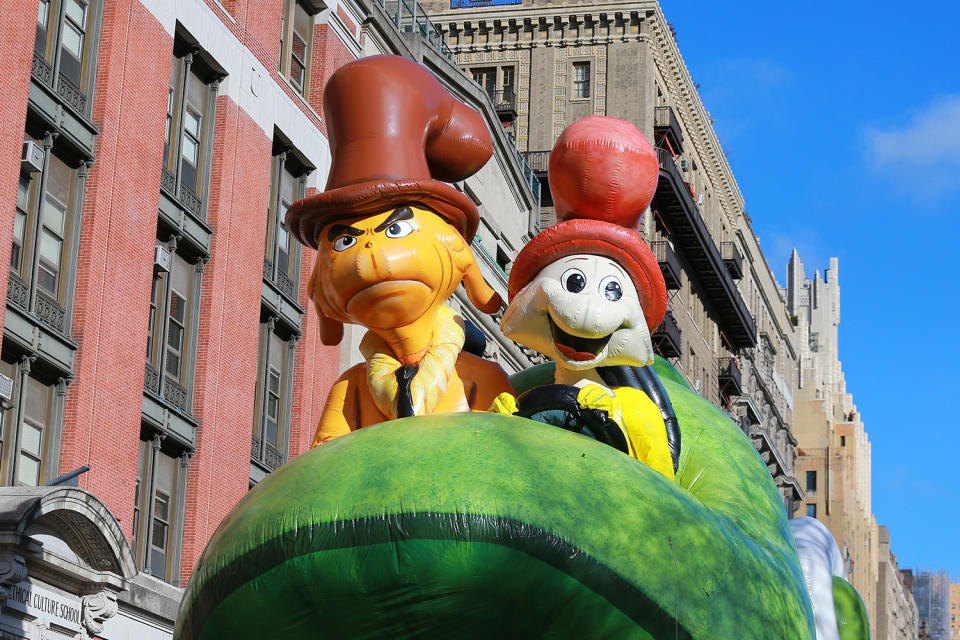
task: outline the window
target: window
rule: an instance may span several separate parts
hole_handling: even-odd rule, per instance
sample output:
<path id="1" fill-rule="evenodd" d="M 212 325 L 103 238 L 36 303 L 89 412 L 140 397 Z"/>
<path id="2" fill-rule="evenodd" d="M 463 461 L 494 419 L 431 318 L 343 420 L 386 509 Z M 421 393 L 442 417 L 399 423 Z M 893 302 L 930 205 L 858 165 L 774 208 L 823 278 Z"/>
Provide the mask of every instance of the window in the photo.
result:
<path id="1" fill-rule="evenodd" d="M 806 515 L 815 519 L 817 515 L 816 512 L 816 504 L 806 504 Z"/>
<path id="2" fill-rule="evenodd" d="M 67 104 L 81 113 L 86 112 L 88 87 L 95 56 L 92 52 L 90 34 L 94 26 L 95 14 L 94 7 L 86 0 L 39 0 L 34 52 L 35 58 L 34 72 L 45 84 L 52 85 L 56 77 L 56 91 Z"/>
<path id="3" fill-rule="evenodd" d="M 0 485 L 19 485 L 34 486 L 41 485 L 56 475 L 59 442 L 60 418 L 62 411 L 62 391 L 65 387 L 65 380 L 49 384 L 31 375 L 31 360 L 25 356 L 18 363 L 3 361 L 0 365 L 0 372 L 14 380 L 13 406 L 3 412 L 2 427 L 0 431 Z"/>
<path id="4" fill-rule="evenodd" d="M 192 411 L 190 396 L 193 350 L 196 340 L 196 330 L 199 284 L 202 268 L 202 262 L 193 263 L 176 251 L 177 243 L 171 240 L 165 247 L 171 252 L 171 264 L 169 273 L 157 272 L 154 277 L 148 324 L 149 329 L 146 352 L 147 368 L 145 388 L 164 397 L 168 403 L 188 414 Z"/>
<path id="5" fill-rule="evenodd" d="M 189 51 L 180 55 L 176 54 L 185 47 L 178 40 L 171 68 L 170 86 L 168 93 L 165 133 L 163 186 L 190 211 L 199 217 L 203 215 L 202 204 L 210 165 L 217 82 L 216 75 L 198 54 Z"/>
<path id="6" fill-rule="evenodd" d="M 478 68 L 472 70 L 472 79 L 483 88 L 488 94 L 493 95 L 496 90 L 497 68 Z"/>
<path id="7" fill-rule="evenodd" d="M 505 103 L 513 104 L 515 93 L 515 68 L 511 66 L 497 68 L 492 67 L 475 68 L 471 70 L 472 79 L 489 95 L 494 102 L 495 107 Z"/>
<path id="8" fill-rule="evenodd" d="M 300 262 L 300 251 L 299 244 L 293 241 L 285 225 L 286 212 L 293 202 L 303 197 L 305 189 L 305 177 L 313 169 L 298 159 L 298 155 L 278 140 L 274 146 L 281 151 L 273 157 L 271 169 L 271 198 L 268 208 L 264 263 L 264 277 L 272 282 L 290 299 L 296 301 L 298 297 L 298 290 Z"/>
<path id="9" fill-rule="evenodd" d="M 282 31 L 281 36 L 281 48 L 280 71 L 302 95 L 307 95 L 309 84 L 310 54 L 313 37 L 313 16 L 315 12 L 310 6 L 299 0 L 285 0 Z"/>
<path id="10" fill-rule="evenodd" d="M 18 186 L 10 262 L 12 289 L 7 299 L 27 311 L 34 312 L 42 323 L 60 332 L 67 330 L 65 311 L 72 290 L 73 250 L 76 246 L 83 180 L 85 173 L 84 165 L 75 166 L 53 148 L 53 138 L 48 136 L 42 143 L 26 134 L 25 141 L 40 145 L 44 150 L 42 170 L 34 173 L 21 172 Z"/>
<path id="11" fill-rule="evenodd" d="M 573 98 L 590 98 L 590 62 L 573 62 L 573 77 L 574 85 Z"/>
<path id="12" fill-rule="evenodd" d="M 135 493 L 133 548 L 138 565 L 144 572 L 176 585 L 179 577 L 179 533 L 183 510 L 182 499 L 189 455 L 166 450 L 162 446 L 162 437 L 156 436 L 149 439 L 141 439 L 138 470 Z"/>
<path id="13" fill-rule="evenodd" d="M 515 80 L 515 72 L 514 67 L 504 67 L 502 70 L 502 88 L 505 94 L 512 96 L 514 94 Z"/>
<path id="14" fill-rule="evenodd" d="M 846 437 L 845 435 L 841 435 L 840 438 L 840 445 L 841 447 L 845 447 L 846 441 Z"/>
<path id="15" fill-rule="evenodd" d="M 806 473 L 806 492 L 808 496 L 812 496 L 816 495 L 817 485 L 817 472 L 808 470 Z"/>
<path id="16" fill-rule="evenodd" d="M 269 471 L 277 469 L 286 457 L 290 418 L 289 414 L 292 396 L 293 354 L 297 339 L 293 334 L 285 338 L 277 333 L 278 328 L 275 319 L 271 317 L 261 325 L 258 371 L 258 394 L 255 404 L 255 415 L 251 450 L 253 460 Z"/>

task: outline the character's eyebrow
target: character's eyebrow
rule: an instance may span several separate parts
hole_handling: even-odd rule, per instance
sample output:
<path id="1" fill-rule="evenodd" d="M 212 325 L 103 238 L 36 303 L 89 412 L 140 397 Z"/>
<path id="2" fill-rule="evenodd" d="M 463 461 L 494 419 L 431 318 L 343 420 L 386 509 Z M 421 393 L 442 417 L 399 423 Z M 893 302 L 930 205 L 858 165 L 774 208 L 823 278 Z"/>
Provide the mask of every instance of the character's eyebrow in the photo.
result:
<path id="1" fill-rule="evenodd" d="M 409 206 L 401 206 L 395 210 L 386 220 L 375 228 L 373 232 L 380 232 L 397 222 L 403 220 L 409 220 L 413 218 L 413 213 Z"/>
<path id="2" fill-rule="evenodd" d="M 331 226 L 328 231 L 328 241 L 333 241 L 338 236 L 345 234 L 350 235 L 355 237 L 363 235 L 364 231 L 351 226 L 336 223 Z"/>
<path id="3" fill-rule="evenodd" d="M 574 257 L 568 259 L 567 262 L 582 261 L 586 261 L 590 259 L 587 257 Z"/>
<path id="4" fill-rule="evenodd" d="M 621 272 L 625 277 L 628 277 L 626 273 L 622 268 L 621 266 L 616 263 L 612 261 L 608 261 L 610 265 L 614 266 L 617 270 Z"/>

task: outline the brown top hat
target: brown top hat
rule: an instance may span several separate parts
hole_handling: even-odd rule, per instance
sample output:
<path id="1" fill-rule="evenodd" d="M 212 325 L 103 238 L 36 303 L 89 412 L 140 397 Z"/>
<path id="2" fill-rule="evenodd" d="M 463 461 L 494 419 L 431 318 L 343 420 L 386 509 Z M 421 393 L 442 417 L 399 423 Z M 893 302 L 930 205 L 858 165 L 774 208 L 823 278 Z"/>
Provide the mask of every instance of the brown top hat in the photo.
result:
<path id="1" fill-rule="evenodd" d="M 454 225 L 468 242 L 475 235 L 480 215 L 472 199 L 446 183 L 465 179 L 480 169 L 492 155 L 492 144 L 489 132 L 479 113 L 455 99 L 426 68 L 400 56 L 380 55 L 361 59 L 344 65 L 332 75 L 325 88 L 323 101 L 332 155 L 332 163 L 325 192 L 296 201 L 287 212 L 286 224 L 297 241 L 317 249 L 317 237 L 322 227 L 334 220 L 385 211 L 392 205 L 415 204 L 431 209 Z"/>

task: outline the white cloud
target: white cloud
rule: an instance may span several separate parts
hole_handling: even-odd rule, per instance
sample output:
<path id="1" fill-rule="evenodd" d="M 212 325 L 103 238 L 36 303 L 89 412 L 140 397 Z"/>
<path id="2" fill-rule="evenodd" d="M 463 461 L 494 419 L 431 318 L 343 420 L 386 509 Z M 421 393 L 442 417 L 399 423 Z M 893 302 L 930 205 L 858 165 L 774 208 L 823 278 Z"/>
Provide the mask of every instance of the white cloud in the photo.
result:
<path id="1" fill-rule="evenodd" d="M 939 200 L 947 195 L 960 191 L 960 95 L 940 99 L 924 110 L 915 113 L 910 121 L 902 127 L 885 129 L 869 128 L 864 131 L 865 152 L 875 171 L 887 179 L 896 190 L 910 194 L 920 201 L 929 202 Z"/>

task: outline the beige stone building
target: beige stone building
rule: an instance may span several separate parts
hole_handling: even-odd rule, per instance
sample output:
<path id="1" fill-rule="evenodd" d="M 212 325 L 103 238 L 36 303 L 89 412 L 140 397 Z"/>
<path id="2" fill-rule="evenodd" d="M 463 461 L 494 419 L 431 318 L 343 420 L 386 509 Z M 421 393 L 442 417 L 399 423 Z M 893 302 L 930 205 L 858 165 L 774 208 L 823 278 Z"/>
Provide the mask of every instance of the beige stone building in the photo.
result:
<path id="1" fill-rule="evenodd" d="M 785 294 L 788 308 L 796 325 L 799 352 L 793 428 L 797 441 L 796 473 L 804 484 L 805 498 L 795 515 L 807 515 L 818 518 L 830 529 L 838 543 L 847 565 L 848 577 L 865 602 L 871 620 L 876 620 L 879 550 L 877 525 L 871 507 L 871 446 L 852 395 L 847 393 L 845 380 L 838 354 L 838 327 L 840 320 L 840 290 L 838 280 L 838 259 L 832 258 L 823 278 L 818 270 L 812 279 L 807 277 L 795 250 L 788 266 Z"/>
<path id="2" fill-rule="evenodd" d="M 960 637 L 960 582 L 951 582 L 950 587 L 950 638 L 956 638 Z"/>
<path id="3" fill-rule="evenodd" d="M 897 564 L 896 556 L 891 551 L 889 530 L 884 526 L 878 526 L 878 549 L 877 615 L 871 622 L 873 637 L 877 640 L 913 640 L 919 636 L 919 622 L 918 609 L 911 590 L 904 582 L 904 578 Z"/>
<path id="4" fill-rule="evenodd" d="M 729 413 L 751 437 L 775 476 L 789 510 L 802 494 L 793 469 L 795 441 L 791 431 L 796 350 L 796 336 L 776 282 L 764 258 L 744 208 L 744 200 L 659 4 L 654 1 L 565 1 L 529 0 L 507 3 L 479 0 L 429 0 L 423 4 L 461 65 L 490 97 L 503 125 L 543 183 L 542 227 L 554 223 L 546 172 L 550 150 L 564 127 L 587 115 L 607 115 L 625 119 L 636 125 L 656 145 L 660 163 L 660 180 L 654 201 L 641 229 L 658 258 L 669 289 L 669 312 L 653 338 L 660 353 L 671 361 L 694 389 Z"/>

